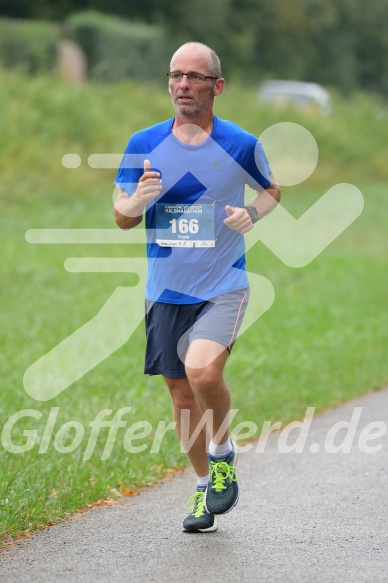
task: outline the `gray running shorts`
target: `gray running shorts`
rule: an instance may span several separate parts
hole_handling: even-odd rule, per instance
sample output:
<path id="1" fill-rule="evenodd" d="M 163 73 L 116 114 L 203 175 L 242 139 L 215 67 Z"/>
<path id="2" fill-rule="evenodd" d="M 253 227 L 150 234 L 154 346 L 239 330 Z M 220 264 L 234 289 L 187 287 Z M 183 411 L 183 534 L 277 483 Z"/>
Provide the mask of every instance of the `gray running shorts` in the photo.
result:
<path id="1" fill-rule="evenodd" d="M 230 351 L 235 341 L 245 313 L 249 298 L 249 287 L 218 296 L 210 300 L 192 304 L 170 304 L 146 300 L 146 315 L 145 319 L 147 343 L 144 370 L 145 374 L 154 375 L 161 374 L 169 378 L 186 378 L 184 359 L 191 342 L 196 339 L 207 339 L 215 341 L 226 347 Z"/>

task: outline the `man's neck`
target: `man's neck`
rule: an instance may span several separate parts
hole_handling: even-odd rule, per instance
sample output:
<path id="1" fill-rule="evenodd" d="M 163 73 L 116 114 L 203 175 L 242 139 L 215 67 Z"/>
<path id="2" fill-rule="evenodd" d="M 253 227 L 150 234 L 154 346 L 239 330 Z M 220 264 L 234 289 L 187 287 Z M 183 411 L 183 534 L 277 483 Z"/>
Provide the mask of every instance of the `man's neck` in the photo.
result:
<path id="1" fill-rule="evenodd" d="M 186 118 L 186 120 L 176 115 L 173 125 L 172 131 L 179 141 L 189 145 L 194 145 L 202 143 L 206 140 L 211 133 L 213 128 L 214 120 L 213 113 L 210 118 L 211 119 L 191 120 Z"/>

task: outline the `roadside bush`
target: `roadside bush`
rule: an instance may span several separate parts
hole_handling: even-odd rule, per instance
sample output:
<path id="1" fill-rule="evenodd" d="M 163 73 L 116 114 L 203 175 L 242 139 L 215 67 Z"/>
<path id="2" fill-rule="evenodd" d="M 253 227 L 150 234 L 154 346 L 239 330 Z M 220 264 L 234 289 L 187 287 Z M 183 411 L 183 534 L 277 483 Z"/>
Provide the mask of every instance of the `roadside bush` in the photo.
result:
<path id="1" fill-rule="evenodd" d="M 119 81 L 130 77 L 145 80 L 154 80 L 163 76 L 163 72 L 168 70 L 167 65 L 168 59 L 163 27 L 141 23 L 136 23 L 113 16 L 108 16 L 92 11 L 75 13 L 66 21 L 66 34 L 81 46 L 87 57 L 90 78 L 108 82 Z"/>
<path id="2" fill-rule="evenodd" d="M 45 72 L 53 70 L 56 66 L 60 33 L 52 24 L 43 22 L 31 21 L 19 21 L 8 19 L 0 19 L 0 64 L 6 68 L 13 68 L 18 67 L 29 73 Z"/>

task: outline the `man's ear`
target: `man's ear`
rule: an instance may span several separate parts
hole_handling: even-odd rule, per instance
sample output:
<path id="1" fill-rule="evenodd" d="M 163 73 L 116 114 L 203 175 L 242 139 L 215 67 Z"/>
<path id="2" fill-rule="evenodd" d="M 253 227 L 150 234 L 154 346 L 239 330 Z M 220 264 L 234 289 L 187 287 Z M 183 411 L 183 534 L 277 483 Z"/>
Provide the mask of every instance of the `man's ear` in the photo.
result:
<path id="1" fill-rule="evenodd" d="M 220 95 L 222 93 L 224 86 L 225 80 L 222 78 L 220 78 L 216 80 L 213 88 L 213 95 L 216 96 Z"/>

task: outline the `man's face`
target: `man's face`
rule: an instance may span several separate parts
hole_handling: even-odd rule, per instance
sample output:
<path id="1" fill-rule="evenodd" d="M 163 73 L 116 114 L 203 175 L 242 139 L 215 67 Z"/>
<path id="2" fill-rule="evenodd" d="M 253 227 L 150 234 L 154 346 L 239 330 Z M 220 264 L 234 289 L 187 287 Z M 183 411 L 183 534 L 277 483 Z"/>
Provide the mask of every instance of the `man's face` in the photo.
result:
<path id="1" fill-rule="evenodd" d="M 169 90 L 173 106 L 176 111 L 182 118 L 193 119 L 203 116 L 206 112 L 212 108 L 214 96 L 222 92 L 222 88 L 218 90 L 219 81 L 212 79 L 207 79 L 199 83 L 195 83 L 188 80 L 186 75 L 178 82 L 169 81 Z M 171 71 L 179 71 L 183 73 L 196 72 L 205 75 L 212 75 L 209 69 L 208 59 L 205 54 L 191 51 L 185 48 L 175 54 L 171 64 Z"/>

